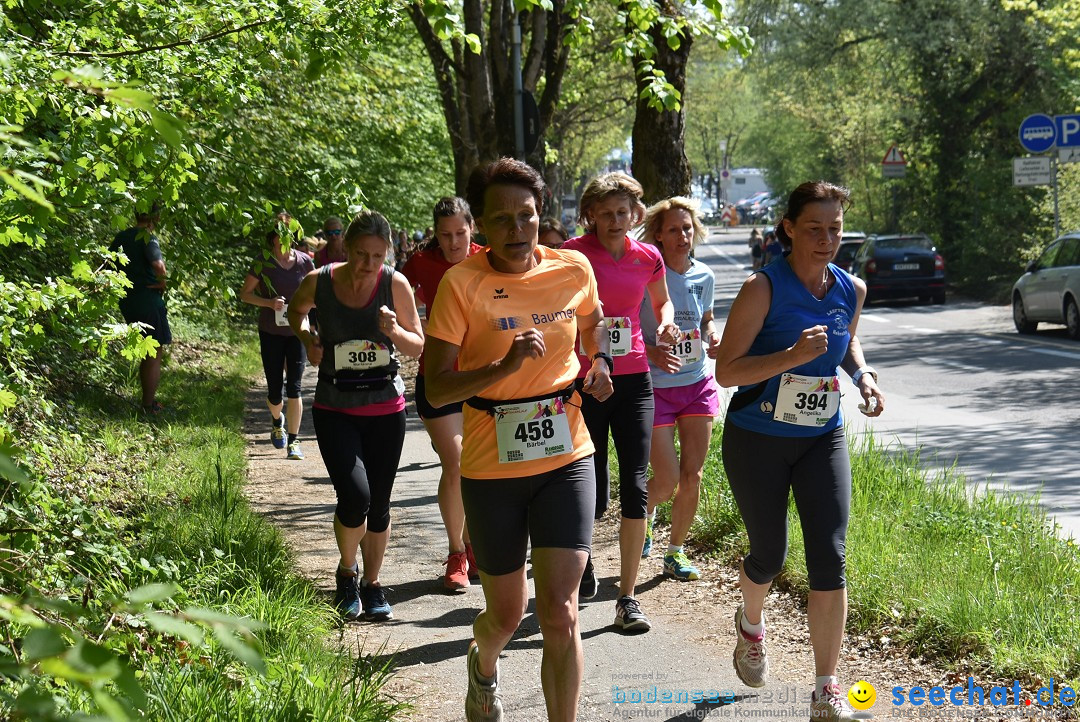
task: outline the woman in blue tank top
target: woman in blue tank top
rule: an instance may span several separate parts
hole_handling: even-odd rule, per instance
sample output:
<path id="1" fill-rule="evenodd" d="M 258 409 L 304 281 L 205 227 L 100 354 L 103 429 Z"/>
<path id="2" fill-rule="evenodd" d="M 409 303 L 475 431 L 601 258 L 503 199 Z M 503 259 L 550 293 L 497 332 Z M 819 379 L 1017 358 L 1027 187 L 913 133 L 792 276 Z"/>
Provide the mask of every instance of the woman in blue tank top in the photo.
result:
<path id="1" fill-rule="evenodd" d="M 852 712 L 844 698 L 836 674 L 846 617 L 845 545 L 851 495 L 851 472 L 840 407 L 839 367 L 850 374 L 861 395 L 866 416 L 877 416 L 885 409 L 876 374 L 866 363 L 855 331 L 866 292 L 865 284 L 831 263 L 842 237 L 844 211 L 850 201 L 847 189 L 821 181 L 801 184 L 789 197 L 787 211 L 775 231 L 789 251 L 747 279 L 731 307 L 716 361 L 716 379 L 721 385 L 740 387 L 730 403 L 724 428 L 723 460 L 732 491 L 746 527 L 751 549 L 739 569 L 743 601 L 735 612 L 736 644 L 734 663 L 737 674 L 749 687 L 765 686 L 768 668 L 764 638 L 763 605 L 773 579 L 782 569 L 787 549 L 787 510 L 789 493 L 794 495 L 804 535 L 809 583 L 808 620 L 817 676 L 811 707 L 812 718 L 826 720 L 850 719 Z"/>

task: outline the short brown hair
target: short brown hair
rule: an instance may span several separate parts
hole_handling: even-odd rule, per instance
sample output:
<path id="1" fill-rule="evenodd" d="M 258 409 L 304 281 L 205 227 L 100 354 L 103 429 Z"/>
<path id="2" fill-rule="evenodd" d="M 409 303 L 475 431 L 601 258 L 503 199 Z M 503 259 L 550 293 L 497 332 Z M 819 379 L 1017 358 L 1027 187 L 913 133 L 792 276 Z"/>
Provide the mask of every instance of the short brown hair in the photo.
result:
<path id="1" fill-rule="evenodd" d="M 643 186 L 631 176 L 620 171 L 600 175 L 589 182 L 582 194 L 579 204 L 579 221 L 588 233 L 595 230 L 593 225 L 588 216 L 592 208 L 598 203 L 612 196 L 623 196 L 629 201 L 635 216 L 632 224 L 637 225 L 645 211 L 645 207 L 641 199 L 644 193 Z"/>
<path id="2" fill-rule="evenodd" d="M 548 189 L 541 175 L 533 168 L 525 163 L 509 157 L 501 157 L 495 161 L 479 166 L 473 170 L 467 182 L 466 197 L 474 217 L 482 217 L 484 212 L 485 195 L 488 188 L 493 185 L 515 185 L 528 189 L 535 198 L 538 214 L 542 214 L 545 197 Z"/>
<path id="3" fill-rule="evenodd" d="M 783 221 L 787 219 L 794 223 L 808 204 L 819 202 L 838 202 L 845 213 L 851 205 L 850 192 L 847 188 L 822 180 L 805 182 L 800 185 L 789 195 L 784 215 L 778 221 L 775 228 L 775 232 L 778 239 L 785 248 L 791 248 L 792 240 L 787 234 L 783 227 Z"/>
<path id="4" fill-rule="evenodd" d="M 363 210 L 353 218 L 344 234 L 343 244 L 348 247 L 357 239 L 366 235 L 374 235 L 383 239 L 389 247 L 392 245 L 390 224 L 382 214 L 373 210 Z"/>
<path id="5" fill-rule="evenodd" d="M 692 247 L 705 240 L 705 229 L 700 219 L 698 211 L 699 205 L 696 201 L 680 196 L 676 196 L 656 203 L 647 209 L 643 222 L 644 228 L 642 235 L 643 241 L 656 245 L 656 237 L 662 229 L 665 215 L 669 210 L 683 210 L 689 213 L 692 219 L 694 234 L 692 241 Z"/>

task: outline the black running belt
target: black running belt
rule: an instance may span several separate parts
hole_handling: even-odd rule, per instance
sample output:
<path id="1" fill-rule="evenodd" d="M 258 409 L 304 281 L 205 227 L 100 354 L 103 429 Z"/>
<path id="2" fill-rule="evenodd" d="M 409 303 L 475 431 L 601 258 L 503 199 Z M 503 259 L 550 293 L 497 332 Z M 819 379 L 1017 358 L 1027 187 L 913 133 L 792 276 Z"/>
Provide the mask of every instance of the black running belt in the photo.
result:
<path id="1" fill-rule="evenodd" d="M 387 365 L 366 371 L 340 370 L 333 374 L 320 372 L 318 376 L 319 380 L 332 384 L 341 391 L 350 392 L 365 390 L 380 390 L 393 382 L 393 377 L 388 372 Z"/>
<path id="2" fill-rule="evenodd" d="M 569 400 L 578 387 L 576 380 L 567 387 L 553 393 L 547 393 L 530 397 L 502 400 L 493 400 L 478 396 L 474 396 L 464 400 L 466 404 L 478 410 L 487 412 L 490 416 L 494 414 L 495 407 L 504 405 L 523 404 L 554 398 L 558 398 L 565 402 Z"/>
<path id="3" fill-rule="evenodd" d="M 764 381 L 756 385 L 736 393 L 732 397 L 729 403 L 728 412 L 736 412 L 752 404 L 758 400 L 768 385 L 768 381 Z"/>

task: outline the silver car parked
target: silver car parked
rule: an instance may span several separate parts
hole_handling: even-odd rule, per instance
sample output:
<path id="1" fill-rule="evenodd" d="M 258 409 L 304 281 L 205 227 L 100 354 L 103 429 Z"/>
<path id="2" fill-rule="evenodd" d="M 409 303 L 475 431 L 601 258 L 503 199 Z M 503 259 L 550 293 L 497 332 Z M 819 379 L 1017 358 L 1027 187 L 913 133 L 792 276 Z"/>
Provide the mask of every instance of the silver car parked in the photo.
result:
<path id="1" fill-rule="evenodd" d="M 1019 333 L 1026 334 L 1034 333 L 1040 322 L 1064 324 L 1070 337 L 1080 341 L 1080 231 L 1063 235 L 1046 248 L 1039 258 L 1030 262 L 1025 272 L 1014 285 L 1012 293 L 1013 315 L 1014 323 Z"/>

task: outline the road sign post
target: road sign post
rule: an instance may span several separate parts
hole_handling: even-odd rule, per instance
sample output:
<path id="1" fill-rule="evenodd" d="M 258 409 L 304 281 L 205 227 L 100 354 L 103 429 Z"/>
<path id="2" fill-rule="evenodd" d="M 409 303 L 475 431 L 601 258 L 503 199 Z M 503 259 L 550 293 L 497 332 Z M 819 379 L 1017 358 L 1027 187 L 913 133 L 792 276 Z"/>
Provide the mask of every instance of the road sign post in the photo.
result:
<path id="1" fill-rule="evenodd" d="M 886 179 L 899 178 L 905 178 L 907 162 L 903 154 L 895 143 L 890 146 L 881 162 L 882 177 Z M 896 184 L 891 184 L 892 211 L 889 225 L 891 231 L 895 232 L 898 226 L 899 208 L 898 188 Z"/>
<path id="2" fill-rule="evenodd" d="M 1060 227 L 1057 173 L 1057 165 L 1056 160 L 1053 162 L 1052 179 L 1054 214 L 1054 238 L 1061 236 Z"/>
<path id="3" fill-rule="evenodd" d="M 1030 153 L 1043 153 L 1058 147 L 1060 157 L 1014 158 L 1014 186 L 1052 185 L 1055 236 L 1060 235 L 1060 227 L 1057 173 L 1061 163 L 1080 161 L 1080 138 L 1080 114 L 1052 116 L 1044 114 L 1031 114 L 1021 122 L 1018 134 L 1021 145 Z"/>

